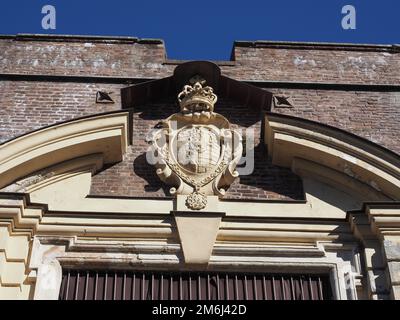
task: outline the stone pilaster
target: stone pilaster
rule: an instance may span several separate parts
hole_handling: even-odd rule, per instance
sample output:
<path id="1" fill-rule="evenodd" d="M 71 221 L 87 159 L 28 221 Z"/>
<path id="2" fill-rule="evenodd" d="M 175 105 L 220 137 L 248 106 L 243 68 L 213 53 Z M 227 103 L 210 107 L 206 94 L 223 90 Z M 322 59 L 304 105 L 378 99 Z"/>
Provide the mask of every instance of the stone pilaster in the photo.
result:
<path id="1" fill-rule="evenodd" d="M 396 300 L 400 300 L 400 241 L 395 242 L 390 240 L 384 240 L 384 245 L 386 256 L 391 285 L 391 292 L 392 298 Z"/>
<path id="2" fill-rule="evenodd" d="M 367 296 L 373 300 L 383 300 L 390 299 L 390 287 L 387 275 L 387 268 L 384 256 L 382 245 L 377 235 L 371 226 L 369 218 L 365 214 L 364 212 L 350 213 L 348 218 L 355 237 L 360 240 L 363 259 L 363 267 L 366 278 L 365 284 L 366 282 Z"/>
<path id="3" fill-rule="evenodd" d="M 386 267 L 386 271 L 388 280 L 388 285 L 390 289 L 390 299 L 400 300 L 400 205 L 395 203 L 392 204 L 387 204 L 383 205 L 375 204 L 367 205 L 365 211 L 370 222 L 372 230 L 377 234 L 383 251 L 383 256 Z"/>

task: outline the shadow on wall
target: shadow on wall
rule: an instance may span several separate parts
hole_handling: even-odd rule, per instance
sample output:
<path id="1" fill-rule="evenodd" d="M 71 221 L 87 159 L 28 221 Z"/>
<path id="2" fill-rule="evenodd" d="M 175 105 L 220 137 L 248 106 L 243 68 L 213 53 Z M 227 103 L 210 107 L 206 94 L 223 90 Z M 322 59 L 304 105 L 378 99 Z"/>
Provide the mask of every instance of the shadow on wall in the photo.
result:
<path id="1" fill-rule="evenodd" d="M 169 190 L 171 187 L 167 185 L 162 181 L 159 178 L 156 173 L 155 167 L 149 164 L 146 159 L 146 154 L 144 153 L 134 159 L 133 164 L 133 172 L 148 183 L 144 187 L 144 191 L 153 193 L 158 191 L 162 189 L 165 195 L 169 197 Z"/>
<path id="2" fill-rule="evenodd" d="M 214 111 L 226 117 L 232 125 L 246 128 L 256 124 L 261 120 L 262 116 L 260 111 L 241 105 L 229 100 L 223 99 L 219 99 L 215 106 Z M 171 97 L 160 100 L 156 103 L 147 104 L 135 107 L 132 111 L 139 114 L 139 118 L 145 120 L 156 120 L 165 119 L 175 113 L 177 113 L 181 110 L 175 97 Z"/>

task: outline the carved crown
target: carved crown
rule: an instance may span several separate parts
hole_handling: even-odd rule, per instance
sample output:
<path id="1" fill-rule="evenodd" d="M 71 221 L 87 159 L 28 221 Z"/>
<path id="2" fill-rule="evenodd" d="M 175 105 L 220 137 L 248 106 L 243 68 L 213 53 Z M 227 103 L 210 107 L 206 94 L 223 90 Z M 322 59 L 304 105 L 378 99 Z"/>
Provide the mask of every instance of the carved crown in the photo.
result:
<path id="1" fill-rule="evenodd" d="M 180 106 L 182 114 L 193 114 L 204 112 L 210 112 L 212 113 L 214 109 L 214 105 L 217 101 L 217 96 L 213 93 L 213 89 L 209 86 L 205 86 L 205 80 L 198 76 L 194 76 L 190 81 L 192 85 L 185 85 L 183 89 L 178 95 L 178 99 Z"/>

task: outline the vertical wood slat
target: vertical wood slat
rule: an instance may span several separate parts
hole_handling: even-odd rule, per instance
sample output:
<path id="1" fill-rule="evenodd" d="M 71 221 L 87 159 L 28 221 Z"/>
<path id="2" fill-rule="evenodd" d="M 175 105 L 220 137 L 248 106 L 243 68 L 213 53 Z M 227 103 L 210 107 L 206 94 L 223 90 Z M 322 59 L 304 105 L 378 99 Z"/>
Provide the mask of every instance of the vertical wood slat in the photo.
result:
<path id="1" fill-rule="evenodd" d="M 275 278 L 276 277 L 272 276 L 272 290 L 273 296 L 272 300 L 277 300 L 275 286 Z"/>
<path id="2" fill-rule="evenodd" d="M 154 300 L 161 299 L 198 300 L 202 299 L 213 300 L 233 300 L 244 299 L 249 300 L 254 299 L 275 300 L 279 299 L 290 300 L 328 300 L 332 298 L 329 294 L 330 290 L 329 276 L 322 275 L 289 275 L 250 273 L 246 274 L 242 273 L 193 272 L 181 273 L 159 272 L 100 271 L 80 270 L 82 271 L 64 270 L 59 298 L 63 300 L 99 300 L 105 300 L 109 299 L 116 300 Z"/>
<path id="3" fill-rule="evenodd" d="M 248 276 L 244 275 L 244 290 L 245 300 L 248 300 L 248 294 L 247 281 L 247 277 Z"/>
<path id="4" fill-rule="evenodd" d="M 145 290 L 145 283 L 146 279 L 145 274 L 144 272 L 142 275 L 141 292 L 141 300 L 145 300 L 144 294 Z"/>
<path id="5" fill-rule="evenodd" d="M 174 276 L 170 275 L 170 298 L 169 296 L 170 300 L 171 300 L 175 299 L 173 297 L 173 277 Z"/>
<path id="6" fill-rule="evenodd" d="M 70 279 L 70 271 L 68 271 L 67 276 L 66 292 L 65 296 L 65 300 L 68 300 L 69 289 Z"/>
<path id="7" fill-rule="evenodd" d="M 211 300 L 210 284 L 210 276 L 211 275 L 207 274 L 207 300 Z"/>
<path id="8" fill-rule="evenodd" d="M 94 300 L 97 300 L 97 291 L 98 279 L 98 275 L 97 271 L 95 276 L 94 291 Z"/>
<path id="9" fill-rule="evenodd" d="M 217 296 L 216 300 L 220 300 L 220 285 L 219 280 L 219 276 L 217 273 L 216 278 L 217 292 Z"/>
<path id="10" fill-rule="evenodd" d="M 318 277 L 318 282 L 319 296 L 319 300 L 324 300 L 323 294 L 322 285 L 320 277 Z"/>
<path id="11" fill-rule="evenodd" d="M 198 300 L 201 300 L 201 296 L 202 298 L 201 294 L 202 290 L 201 289 L 201 278 L 199 274 L 198 276 Z"/>
<path id="12" fill-rule="evenodd" d="M 163 300 L 164 294 L 164 286 L 163 288 L 164 281 L 163 274 L 161 274 L 160 289 L 160 300 Z"/>
<path id="13" fill-rule="evenodd" d="M 151 277 L 151 300 L 154 300 L 154 274 L 152 274 Z"/>
<path id="14" fill-rule="evenodd" d="M 255 274 L 253 277 L 253 282 L 254 296 L 254 300 L 257 300 L 258 296 L 257 295 L 257 279 Z"/>
<path id="15" fill-rule="evenodd" d="M 107 283 L 108 275 L 106 271 L 105 276 L 104 287 L 104 291 L 103 300 L 107 300 Z"/>
<path id="16" fill-rule="evenodd" d="M 89 281 L 89 271 L 86 271 L 85 287 L 84 298 L 84 300 L 87 300 L 88 289 Z"/>
<path id="17" fill-rule="evenodd" d="M 117 273 L 115 273 L 114 276 L 113 292 L 113 300 L 116 300 L 117 284 Z"/>
<path id="18" fill-rule="evenodd" d="M 79 270 L 77 273 L 76 280 L 75 289 L 75 293 L 74 300 L 78 300 L 78 296 L 79 284 Z"/>
<path id="19" fill-rule="evenodd" d="M 122 300 L 125 300 L 126 288 L 126 273 L 125 271 L 123 275 L 123 279 L 122 294 Z"/>
<path id="20" fill-rule="evenodd" d="M 296 296 L 295 289 L 293 281 L 293 277 L 291 275 L 290 280 L 290 289 L 292 300 L 296 300 Z"/>
<path id="21" fill-rule="evenodd" d="M 301 295 L 301 300 L 305 300 L 304 291 L 301 277 L 300 279 L 299 283 L 300 281 Z"/>
<path id="22" fill-rule="evenodd" d="M 227 273 L 225 276 L 225 284 L 226 296 L 226 300 L 230 300 L 229 289 L 229 278 Z"/>
<path id="23" fill-rule="evenodd" d="M 268 300 L 267 290 L 266 288 L 266 284 L 265 275 L 263 275 L 262 278 L 263 292 L 264 300 Z"/>
<path id="24" fill-rule="evenodd" d="M 191 277 L 189 274 L 189 281 L 188 279 L 189 283 L 189 300 L 192 300 L 192 288 Z"/>
<path id="25" fill-rule="evenodd" d="M 234 284 L 235 290 L 235 300 L 239 300 L 238 282 L 237 275 L 235 275 L 235 286 Z"/>
<path id="26" fill-rule="evenodd" d="M 182 285 L 182 277 L 183 276 L 179 275 L 179 300 L 183 300 L 183 294 L 182 290 L 183 292 Z"/>
<path id="27" fill-rule="evenodd" d="M 134 273 L 132 277 L 131 294 L 132 300 L 135 300 L 136 296 L 135 297 L 136 285 L 136 274 Z"/>
<path id="28" fill-rule="evenodd" d="M 280 277 L 282 292 L 282 299 L 285 300 L 286 300 L 285 284 L 285 282 L 283 276 Z"/>
<path id="29" fill-rule="evenodd" d="M 311 277 L 308 278 L 309 286 L 311 300 L 314 300 L 313 288 L 312 284 Z"/>

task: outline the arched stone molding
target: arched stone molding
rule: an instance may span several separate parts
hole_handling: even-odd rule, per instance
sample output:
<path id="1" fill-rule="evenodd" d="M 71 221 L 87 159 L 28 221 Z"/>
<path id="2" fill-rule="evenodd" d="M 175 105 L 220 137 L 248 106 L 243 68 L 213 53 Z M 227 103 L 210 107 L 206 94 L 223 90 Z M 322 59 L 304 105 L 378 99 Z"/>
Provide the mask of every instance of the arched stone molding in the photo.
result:
<path id="1" fill-rule="evenodd" d="M 29 275 L 24 274 L 25 281 L 38 281 L 36 298 L 45 297 L 40 294 L 41 287 L 60 282 L 60 267 L 79 267 L 83 263 L 90 267 L 123 268 L 132 267 L 154 269 L 165 267 L 184 269 L 200 267 L 185 264 L 175 223 L 171 213 L 176 205 L 172 199 L 122 199 L 95 197 L 87 197 L 91 177 L 106 161 L 121 159 L 125 139 L 121 133 L 126 131 L 112 127 L 105 136 L 109 138 L 108 133 L 117 131 L 111 140 L 95 139 L 87 144 L 83 138 L 83 146 L 92 146 L 63 158 L 50 164 L 31 166 L 28 173 L 23 175 L 19 172 L 13 180 L 18 182 L 7 186 L 8 191 L 0 194 L 0 223 L 8 224 L 10 236 L 23 235 L 27 238 L 24 248 L 32 248 L 29 256 L 20 258 L 30 271 Z M 371 196 L 374 200 L 389 200 L 394 198 L 389 188 L 379 190 L 363 181 L 370 176 L 351 176 L 344 170 L 341 174 L 330 158 L 350 161 L 347 153 L 340 154 L 345 148 L 339 148 L 347 138 L 331 144 L 334 139 L 327 134 L 320 147 L 327 157 L 310 156 L 301 145 L 311 148 L 301 125 L 287 132 L 270 121 L 270 133 L 277 134 L 270 151 L 275 163 L 289 166 L 309 184 L 306 189 L 309 193 L 306 201 L 290 203 L 284 202 L 240 202 L 225 200 L 218 202 L 218 211 L 226 213 L 220 223 L 208 262 L 202 266 L 209 269 L 249 268 L 266 271 L 277 270 L 295 271 L 300 265 L 306 270 L 329 271 L 337 281 L 335 289 L 337 299 L 349 299 L 357 297 L 353 287 L 362 287 L 360 262 L 354 262 L 358 254 L 357 231 L 345 218 L 345 212 Z M 387 175 L 384 186 L 395 183 L 395 157 L 389 161 L 392 155 L 377 148 L 377 152 L 358 155 L 365 163 L 368 159 L 373 178 L 381 171 Z M 345 192 L 357 194 L 357 200 L 340 207 L 337 202 L 321 196 L 313 190 L 322 186 L 314 182 L 326 183 L 325 193 L 337 192 L 333 198 L 340 198 Z M 377 224 L 390 234 L 393 223 L 385 224 L 385 215 L 379 213 L 371 223 L 372 227 Z M 59 153 L 66 155 L 63 149 L 50 149 L 46 154 L 43 144 L 43 155 Z M 78 134 L 92 139 L 91 131 L 83 131 Z M 292 141 L 300 141 L 300 151 L 293 147 Z M 50 298 L 55 298 L 58 286 L 54 286 Z M 17 163 L 31 164 L 29 160 L 23 161 L 22 154 Z M 33 236 L 40 240 L 40 245 L 32 244 Z M 380 266 L 374 265 L 370 271 L 379 271 Z M 123 124 L 128 119 L 119 112 L 121 119 Z M 42 178 L 34 179 L 38 169 Z M 62 192 L 68 201 L 58 197 Z M 351 170 L 358 170 L 358 161 Z M 109 145 L 104 150 L 94 148 Z M 50 145 L 55 145 L 58 141 L 49 141 Z M 358 145 L 349 143 L 348 149 Z M 373 294 L 373 276 L 370 281 Z M 115 157 L 106 157 L 107 152 Z M 71 193 L 65 191 L 66 184 Z"/>
<path id="2" fill-rule="evenodd" d="M 296 172 L 303 176 L 309 175 L 315 177 L 340 189 L 356 194 L 365 201 L 400 200 L 400 157 L 388 150 L 347 132 L 311 121 L 272 113 L 266 113 L 265 120 L 264 140 L 268 148 L 268 153 L 273 163 L 280 166 L 292 168 Z"/>
<path id="3" fill-rule="evenodd" d="M 119 112 L 93 116 L 70 121 L 48 127 L 22 136 L 0 145 L 0 189 L 17 180 L 37 171 L 65 161 L 91 154 L 101 154 L 103 158 L 103 163 L 114 163 L 122 160 L 122 156 L 125 152 L 128 144 L 128 112 Z"/>

